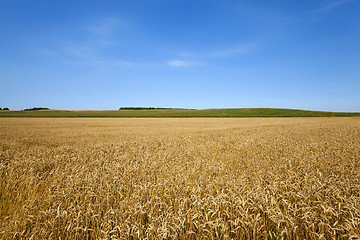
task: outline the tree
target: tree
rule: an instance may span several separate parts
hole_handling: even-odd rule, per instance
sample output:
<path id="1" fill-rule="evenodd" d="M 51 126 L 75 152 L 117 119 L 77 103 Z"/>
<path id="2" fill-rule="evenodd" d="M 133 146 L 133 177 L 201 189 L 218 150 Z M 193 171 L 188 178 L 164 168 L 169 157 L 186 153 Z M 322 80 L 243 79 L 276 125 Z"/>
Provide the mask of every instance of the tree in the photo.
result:
<path id="1" fill-rule="evenodd" d="M 32 108 L 25 109 L 22 111 L 32 111 L 45 110 L 49 110 L 49 108 L 37 107 Z"/>
<path id="2" fill-rule="evenodd" d="M 8 112 L 9 108 L 4 108 L 1 110 L 7 110 Z"/>

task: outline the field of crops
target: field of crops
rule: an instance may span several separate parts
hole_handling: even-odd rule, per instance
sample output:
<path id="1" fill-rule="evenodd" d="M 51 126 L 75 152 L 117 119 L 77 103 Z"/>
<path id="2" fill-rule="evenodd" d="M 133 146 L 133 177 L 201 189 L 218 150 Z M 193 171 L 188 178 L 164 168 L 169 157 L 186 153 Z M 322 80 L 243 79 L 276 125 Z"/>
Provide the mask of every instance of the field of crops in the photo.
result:
<path id="1" fill-rule="evenodd" d="M 29 111 L 0 111 L 0 117 L 19 117 L 52 118 L 60 117 L 63 118 L 89 117 L 96 118 L 139 118 L 137 117 L 146 118 L 188 118 L 225 117 L 294 117 L 356 117 L 354 116 L 360 117 L 360 112 L 335 112 L 313 111 L 289 109 L 263 108 L 241 108 L 207 109 L 198 110 L 190 109 L 144 109 L 140 110 L 136 109 L 130 110 L 101 110 L 97 111 L 91 110 L 51 110 Z"/>
<path id="2" fill-rule="evenodd" d="M 76 118 L 72 119 L 0 118 L 0 239 L 283 239 L 360 239 L 360 117 L 349 118 L 276 118 L 176 119 L 129 118 L 116 119 Z"/>

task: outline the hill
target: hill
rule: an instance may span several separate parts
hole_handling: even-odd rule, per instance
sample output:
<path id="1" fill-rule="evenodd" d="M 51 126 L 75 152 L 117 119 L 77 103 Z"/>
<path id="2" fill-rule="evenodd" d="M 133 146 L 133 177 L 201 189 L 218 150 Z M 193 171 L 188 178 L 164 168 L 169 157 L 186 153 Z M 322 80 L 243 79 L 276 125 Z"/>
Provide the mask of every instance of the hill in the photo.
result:
<path id="1" fill-rule="evenodd" d="M 67 118 L 72 117 L 98 117 L 102 118 L 109 117 L 115 118 L 138 117 L 153 117 L 157 118 L 186 117 L 347 117 L 360 116 L 359 112 L 350 113 L 340 112 L 333 112 L 313 111 L 289 109 L 267 108 L 231 108 L 227 109 L 207 109 L 201 110 L 179 109 L 152 109 L 130 110 L 104 110 L 100 111 L 88 110 L 79 111 L 59 110 L 31 111 L 8 111 L 0 112 L 0 117 L 44 117 L 48 118 L 57 117 L 63 117 Z"/>

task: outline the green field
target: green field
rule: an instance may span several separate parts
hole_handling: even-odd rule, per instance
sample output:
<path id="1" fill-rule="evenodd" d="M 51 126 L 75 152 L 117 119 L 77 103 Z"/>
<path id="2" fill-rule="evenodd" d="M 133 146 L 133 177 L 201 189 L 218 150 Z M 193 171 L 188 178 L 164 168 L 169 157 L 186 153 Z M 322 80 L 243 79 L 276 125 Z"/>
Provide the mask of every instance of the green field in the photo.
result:
<path id="1" fill-rule="evenodd" d="M 309 111 L 305 110 L 284 109 L 269 108 L 233 108 L 229 109 L 207 109 L 201 110 L 179 109 L 150 109 L 138 110 L 104 110 L 100 111 L 86 110 L 82 111 L 54 110 L 30 111 L 0 111 L 0 117 L 44 117 L 48 118 L 57 117 L 102 117 L 124 118 L 133 117 L 153 117 L 157 118 L 186 117 L 345 117 L 360 116 L 359 112 L 354 113 L 336 112 Z"/>

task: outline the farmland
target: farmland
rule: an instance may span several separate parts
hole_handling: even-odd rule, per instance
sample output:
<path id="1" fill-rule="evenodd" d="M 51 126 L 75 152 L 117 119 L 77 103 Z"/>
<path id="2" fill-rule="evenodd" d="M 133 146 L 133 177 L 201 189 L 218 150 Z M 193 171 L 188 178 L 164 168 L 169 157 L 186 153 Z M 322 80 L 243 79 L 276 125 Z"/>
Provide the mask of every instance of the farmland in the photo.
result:
<path id="1" fill-rule="evenodd" d="M 316 118 L 255 118 L 35 118 L 0 118 L 0 239 L 213 239 L 360 239 L 360 118 Z"/>
<path id="2" fill-rule="evenodd" d="M 143 109 L 139 110 L 135 108 L 130 110 L 97 110 L 99 111 L 91 110 L 52 110 L 30 111 L 0 111 L 0 117 L 21 117 L 52 118 L 59 117 L 63 118 L 90 117 L 113 118 L 175 118 L 191 118 L 220 117 L 224 118 L 231 117 L 347 117 L 360 116 L 360 112 L 334 112 L 314 111 L 291 109 L 265 108 L 235 108 L 213 109 L 204 109 L 200 110 L 190 109 L 178 109 L 174 108 L 164 109 Z"/>

